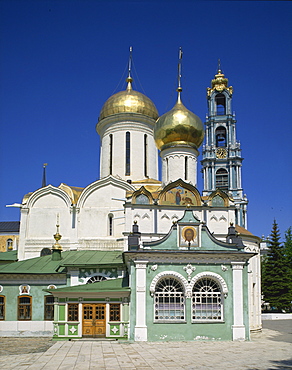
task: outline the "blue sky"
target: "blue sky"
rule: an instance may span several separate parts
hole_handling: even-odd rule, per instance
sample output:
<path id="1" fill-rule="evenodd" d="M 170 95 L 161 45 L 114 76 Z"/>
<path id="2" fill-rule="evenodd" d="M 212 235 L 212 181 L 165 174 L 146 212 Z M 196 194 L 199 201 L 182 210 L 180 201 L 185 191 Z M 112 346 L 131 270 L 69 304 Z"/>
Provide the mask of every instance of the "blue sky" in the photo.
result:
<path id="1" fill-rule="evenodd" d="M 234 88 L 233 105 L 237 120 L 237 138 L 241 143 L 243 161 L 243 188 L 249 199 L 248 216 L 248 230 L 259 236 L 269 234 L 275 217 L 282 233 L 292 224 L 291 107 L 291 2 L 255 1 L 160 1 L 28 1 L 1 0 L 0 5 L 0 127 L 0 221 L 19 220 L 19 209 L 5 208 L 5 204 L 20 203 L 24 194 L 40 187 L 42 178 L 42 164 L 47 162 L 47 182 L 57 186 L 62 182 L 74 186 L 84 187 L 99 178 L 99 138 L 94 129 L 101 107 L 110 95 L 125 88 L 124 78 L 129 52 L 129 46 L 133 46 L 134 76 L 134 87 L 152 99 L 161 115 L 173 107 L 175 99 L 178 47 L 183 47 L 183 103 L 204 121 L 207 110 L 206 91 L 217 69 L 217 59 L 221 59 L 222 69 Z M 200 172 L 198 190 L 203 191 Z"/>

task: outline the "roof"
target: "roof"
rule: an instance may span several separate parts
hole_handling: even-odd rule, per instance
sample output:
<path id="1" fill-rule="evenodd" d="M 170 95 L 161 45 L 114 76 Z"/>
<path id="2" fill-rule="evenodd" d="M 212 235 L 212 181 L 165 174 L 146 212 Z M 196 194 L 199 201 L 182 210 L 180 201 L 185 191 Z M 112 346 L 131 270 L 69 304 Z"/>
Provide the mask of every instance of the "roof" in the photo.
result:
<path id="1" fill-rule="evenodd" d="M 128 282 L 128 278 L 124 277 L 124 278 L 111 279 L 105 280 L 102 281 L 89 284 L 85 284 L 74 286 L 47 290 L 52 293 L 65 292 L 71 293 L 78 292 L 90 292 L 113 291 L 130 291 L 130 288 Z"/>
<path id="2" fill-rule="evenodd" d="M 0 222 L 0 233 L 14 233 L 19 232 L 20 224 L 20 222 L 18 221 L 7 221 L 3 222 Z"/>
<path id="3" fill-rule="evenodd" d="M 0 255 L 0 261 L 17 261 L 18 257 L 17 256 L 17 250 L 13 250 L 11 251 L 1 252 Z"/>
<path id="4" fill-rule="evenodd" d="M 235 225 L 235 229 L 239 234 L 246 235 L 254 236 L 254 234 L 253 234 L 243 227 L 238 225 Z"/>
<path id="5" fill-rule="evenodd" d="M 64 268 L 72 266 L 77 267 L 89 267 L 99 265 L 105 266 L 108 265 L 121 265 L 123 264 L 121 251 L 95 251 L 90 250 L 86 251 L 70 251 L 62 252 L 62 259 L 58 261 L 53 261 L 51 255 L 33 258 L 25 260 L 14 262 L 8 265 L 0 266 L 0 274 L 14 273 L 21 274 L 52 274 L 64 272 Z"/>

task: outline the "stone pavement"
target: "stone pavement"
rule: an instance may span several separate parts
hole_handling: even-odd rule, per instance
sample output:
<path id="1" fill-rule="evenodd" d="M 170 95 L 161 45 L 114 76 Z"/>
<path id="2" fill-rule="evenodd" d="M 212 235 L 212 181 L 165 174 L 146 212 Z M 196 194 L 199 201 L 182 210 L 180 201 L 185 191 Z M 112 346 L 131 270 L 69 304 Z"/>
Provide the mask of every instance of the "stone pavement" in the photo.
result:
<path id="1" fill-rule="evenodd" d="M 285 320 L 285 323 L 272 323 L 273 329 L 268 328 L 270 323 L 263 323 L 265 327 L 261 333 L 252 334 L 252 341 L 248 342 L 206 341 L 182 342 L 144 342 L 134 343 L 110 341 L 60 341 L 53 344 L 46 352 L 30 353 L 14 355 L 0 355 L 0 369 L 59 370 L 87 370 L 146 369 L 184 369 L 188 370 L 199 369 L 247 369 L 251 370 L 260 369 L 266 370 L 283 369 L 292 369 L 292 320 Z M 24 337 L 16 341 L 25 341 Z"/>

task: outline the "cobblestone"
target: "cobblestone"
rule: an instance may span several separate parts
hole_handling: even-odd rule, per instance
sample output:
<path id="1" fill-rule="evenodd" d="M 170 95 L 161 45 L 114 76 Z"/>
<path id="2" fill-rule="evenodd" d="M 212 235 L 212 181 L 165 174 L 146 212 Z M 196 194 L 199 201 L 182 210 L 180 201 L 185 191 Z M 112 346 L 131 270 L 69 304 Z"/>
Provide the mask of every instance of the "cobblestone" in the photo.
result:
<path id="1" fill-rule="evenodd" d="M 186 370 L 209 369 L 263 370 L 292 369 L 292 320 L 286 320 L 283 324 L 280 320 L 276 323 L 264 323 L 265 327 L 261 333 L 254 333 L 250 342 L 205 341 L 183 342 L 138 342 L 134 343 L 109 341 L 65 341 L 53 342 L 47 338 L 0 338 L 0 368 L 4 370 L 18 369 L 39 370 L 98 370 L 137 369 L 141 370 L 162 369 L 182 369 Z"/>

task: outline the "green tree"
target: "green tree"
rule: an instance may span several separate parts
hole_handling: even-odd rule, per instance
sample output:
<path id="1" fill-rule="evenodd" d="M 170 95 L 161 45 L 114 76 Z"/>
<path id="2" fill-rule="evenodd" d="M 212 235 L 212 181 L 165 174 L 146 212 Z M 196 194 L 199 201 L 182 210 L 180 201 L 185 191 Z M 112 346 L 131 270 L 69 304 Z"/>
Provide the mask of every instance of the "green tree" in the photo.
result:
<path id="1" fill-rule="evenodd" d="M 285 231 L 284 248 L 284 253 L 286 258 L 288 271 L 289 291 L 290 297 L 290 301 L 292 302 L 292 231 L 290 226 L 286 232 Z M 291 303 L 290 308 L 291 311 L 292 309 L 292 303 Z"/>
<path id="2" fill-rule="evenodd" d="M 286 310 L 290 310 L 291 301 L 289 285 L 290 285 L 289 278 L 289 274 L 288 261 L 285 255 L 285 248 L 280 242 L 280 235 L 277 223 L 274 221 L 268 246 L 269 250 L 267 255 L 263 261 L 262 266 L 262 292 L 264 296 L 264 301 L 270 303 L 270 305 L 280 311 Z"/>

